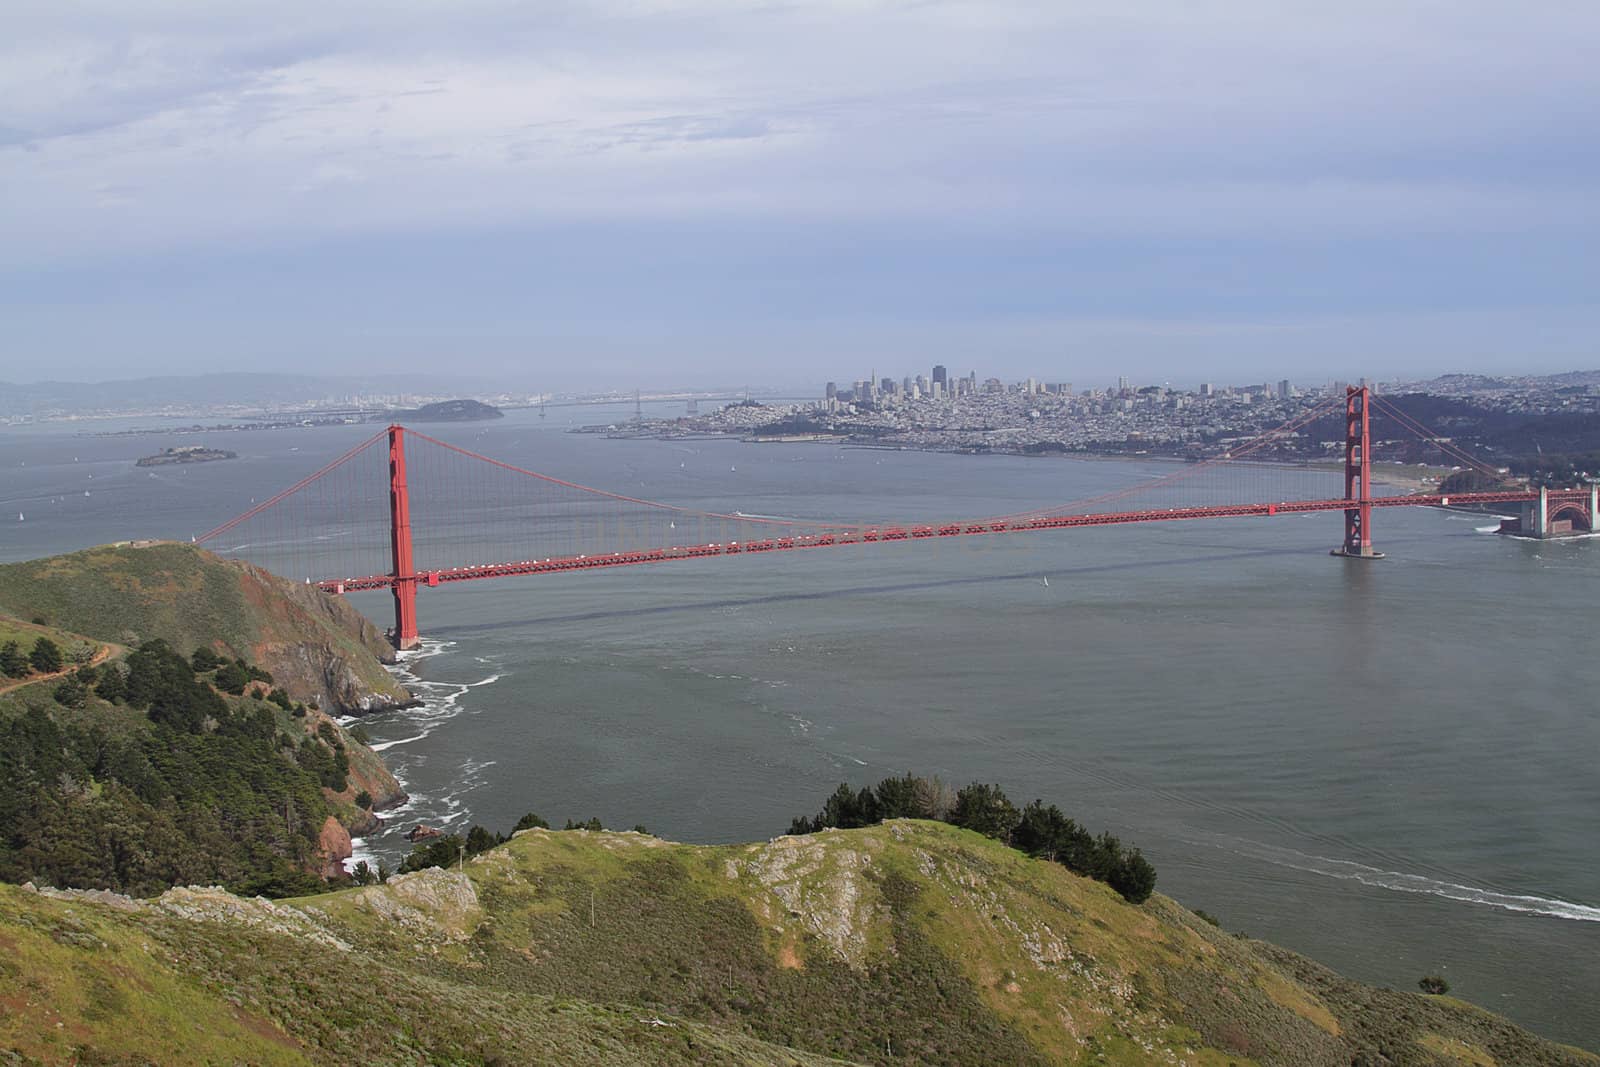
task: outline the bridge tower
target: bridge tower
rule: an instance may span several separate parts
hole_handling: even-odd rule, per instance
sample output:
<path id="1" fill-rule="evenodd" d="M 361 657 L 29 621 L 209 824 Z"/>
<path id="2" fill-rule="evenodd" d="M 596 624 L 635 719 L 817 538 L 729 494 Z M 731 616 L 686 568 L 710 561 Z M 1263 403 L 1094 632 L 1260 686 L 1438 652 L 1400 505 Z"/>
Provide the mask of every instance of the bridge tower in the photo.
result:
<path id="1" fill-rule="evenodd" d="M 1346 408 L 1345 499 L 1351 505 L 1345 509 L 1345 531 L 1342 545 L 1332 551 L 1333 555 L 1362 559 L 1382 559 L 1383 553 L 1375 551 L 1372 545 L 1370 525 L 1371 511 L 1370 388 L 1363 385 L 1347 387 Z"/>
<path id="2" fill-rule="evenodd" d="M 395 608 L 395 624 L 391 639 L 398 650 L 414 649 L 419 643 L 416 608 L 417 576 L 414 569 L 404 446 L 404 429 L 399 424 L 388 427 L 391 537 L 392 556 L 391 587 Z"/>

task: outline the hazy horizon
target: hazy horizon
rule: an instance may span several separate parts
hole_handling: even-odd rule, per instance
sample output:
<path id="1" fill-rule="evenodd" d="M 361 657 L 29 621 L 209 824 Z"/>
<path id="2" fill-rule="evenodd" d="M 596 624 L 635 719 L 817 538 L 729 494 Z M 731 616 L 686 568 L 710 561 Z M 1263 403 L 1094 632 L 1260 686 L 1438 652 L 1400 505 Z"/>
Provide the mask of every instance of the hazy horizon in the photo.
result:
<path id="1" fill-rule="evenodd" d="M 1593 198 L 1600 8 L 1570 2 L 1515 9 L 1483 0 L 1300 6 L 1241 0 L 1219 5 L 843 0 L 798 6 L 671 0 L 592 4 L 254 4 L 207 8 L 18 0 L 0 18 L 0 69 L 0 380 L 89 381 L 252 368 L 346 376 L 456 373 L 554 389 L 822 382 L 943 364 L 984 377 L 1164 381 L 1427 377 L 1441 372 L 1552 373 L 1596 365 L 1600 312 L 1592 293 L 1600 218 Z"/>

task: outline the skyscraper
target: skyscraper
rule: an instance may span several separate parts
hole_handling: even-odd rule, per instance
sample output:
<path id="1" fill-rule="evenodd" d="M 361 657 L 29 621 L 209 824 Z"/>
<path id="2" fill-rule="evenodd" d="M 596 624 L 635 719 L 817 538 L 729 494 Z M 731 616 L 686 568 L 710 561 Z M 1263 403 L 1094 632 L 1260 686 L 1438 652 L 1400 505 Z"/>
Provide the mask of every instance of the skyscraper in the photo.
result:
<path id="1" fill-rule="evenodd" d="M 948 384 L 948 379 L 947 368 L 943 365 L 935 365 L 932 370 L 932 382 L 937 385 L 944 386 Z"/>

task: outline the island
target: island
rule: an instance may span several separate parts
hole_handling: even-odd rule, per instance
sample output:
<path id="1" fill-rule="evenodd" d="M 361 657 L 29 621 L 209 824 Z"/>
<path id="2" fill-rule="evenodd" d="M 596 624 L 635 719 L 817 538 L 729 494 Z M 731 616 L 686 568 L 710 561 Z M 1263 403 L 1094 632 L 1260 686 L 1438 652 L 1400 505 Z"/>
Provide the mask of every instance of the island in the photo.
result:
<path id="1" fill-rule="evenodd" d="M 496 407 L 471 399 L 458 399 L 427 404 L 419 408 L 390 412 L 386 417 L 397 420 L 424 422 L 444 422 L 477 421 L 502 418 L 504 413 Z"/>
<path id="2" fill-rule="evenodd" d="M 137 467 L 149 467 L 165 465 L 210 462 L 237 458 L 237 452 L 192 445 L 165 448 L 159 453 L 141 458 L 136 461 Z"/>

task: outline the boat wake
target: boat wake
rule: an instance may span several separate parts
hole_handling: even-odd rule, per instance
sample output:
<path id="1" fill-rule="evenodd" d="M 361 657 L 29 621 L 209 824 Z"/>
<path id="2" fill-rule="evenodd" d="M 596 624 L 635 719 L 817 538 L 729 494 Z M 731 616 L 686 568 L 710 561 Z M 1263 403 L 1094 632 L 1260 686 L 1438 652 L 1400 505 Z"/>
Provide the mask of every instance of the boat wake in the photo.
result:
<path id="1" fill-rule="evenodd" d="M 1239 839 L 1229 839 L 1229 843 L 1219 845 L 1235 853 L 1296 870 L 1398 892 L 1426 895 L 1469 904 L 1493 907 L 1509 911 L 1583 922 L 1600 922 L 1600 907 L 1536 895 L 1510 893 L 1373 867 L 1351 861 L 1334 859 Z"/>

